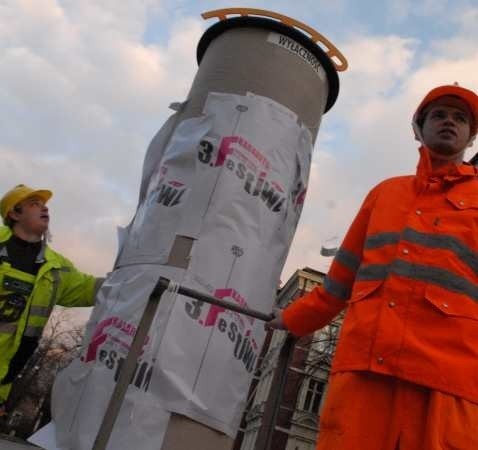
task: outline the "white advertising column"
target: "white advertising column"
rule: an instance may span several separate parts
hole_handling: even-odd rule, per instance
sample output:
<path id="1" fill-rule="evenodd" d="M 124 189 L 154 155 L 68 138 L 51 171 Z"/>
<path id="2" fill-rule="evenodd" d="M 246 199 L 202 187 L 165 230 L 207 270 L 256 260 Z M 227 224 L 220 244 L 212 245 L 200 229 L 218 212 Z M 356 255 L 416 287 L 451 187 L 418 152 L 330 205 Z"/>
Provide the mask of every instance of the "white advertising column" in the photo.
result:
<path id="1" fill-rule="evenodd" d="M 332 107 L 338 95 L 338 74 L 332 61 L 314 41 L 290 25 L 266 17 L 236 17 L 218 22 L 205 32 L 198 45 L 199 68 L 188 97 L 153 139 L 146 154 L 137 211 L 131 223 L 123 232 L 121 246 L 114 269 L 100 291 L 92 317 L 88 325 L 81 357 L 61 373 L 54 387 L 53 409 L 59 448 L 90 449 L 148 298 L 161 275 L 193 289 L 270 314 L 281 273 L 300 215 L 307 189 L 312 150 L 323 113 Z M 169 292 L 163 296 L 108 445 L 108 449 L 171 450 L 190 448 L 211 450 L 231 448 L 240 423 L 248 390 L 264 338 L 263 322 Z"/>

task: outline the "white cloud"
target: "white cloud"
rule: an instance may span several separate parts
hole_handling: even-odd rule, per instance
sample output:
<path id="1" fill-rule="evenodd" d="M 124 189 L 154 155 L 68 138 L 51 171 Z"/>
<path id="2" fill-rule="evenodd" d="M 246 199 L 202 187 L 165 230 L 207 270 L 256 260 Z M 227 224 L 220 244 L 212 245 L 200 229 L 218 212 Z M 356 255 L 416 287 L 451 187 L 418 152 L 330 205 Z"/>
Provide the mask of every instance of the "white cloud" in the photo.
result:
<path id="1" fill-rule="evenodd" d="M 296 269 L 308 266 L 318 270 L 326 271 L 331 259 L 320 255 L 321 246 L 339 245 L 360 204 L 362 193 L 351 186 L 344 177 L 344 171 L 335 157 L 326 151 L 321 150 L 316 156 L 312 165 L 307 195 L 301 218 L 282 276 L 284 282 Z"/>
<path id="2" fill-rule="evenodd" d="M 53 237 L 52 247 L 77 263 L 81 269 L 100 275 L 111 268 L 116 247 L 115 228 L 117 224 L 126 224 L 134 210 L 132 204 L 123 200 L 115 191 L 100 171 L 86 165 L 72 166 L 70 161 L 63 159 L 47 158 L 31 155 L 20 155 L 9 148 L 0 147 L 2 162 L 0 166 L 0 175 L 2 192 L 21 182 L 40 188 L 52 189 L 54 195 L 48 205 L 51 213 L 51 222 L 50 226 Z M 8 181 L 12 179 L 12 175 L 17 178 L 13 183 Z"/>
<path id="3" fill-rule="evenodd" d="M 394 0 L 389 3 L 388 8 L 388 17 L 391 22 L 400 22 L 408 18 L 413 7 L 413 4 L 411 0 Z"/>
<path id="4" fill-rule="evenodd" d="M 151 0 L 98 1 L 54 0 L 6 0 L 0 6 L 0 122 L 2 126 L 0 149 L 2 160 L 0 190 L 4 191 L 21 182 L 53 188 L 55 196 L 51 203 L 54 247 L 64 252 L 84 269 L 99 274 L 110 269 L 116 247 L 115 226 L 127 224 L 135 208 L 143 156 L 149 141 L 168 116 L 167 104 L 185 98 L 196 70 L 195 49 L 203 29 L 212 23 L 186 16 L 186 6 Z M 318 137 L 320 150 L 315 153 L 306 205 L 284 274 L 291 274 L 299 266 L 320 264 L 320 245 L 333 234 L 343 234 L 369 188 L 383 178 L 401 173 L 413 172 L 417 158 L 416 147 L 409 124 L 414 108 L 427 90 L 438 83 L 457 81 L 477 89 L 476 9 L 469 8 L 450 17 L 451 38 L 427 42 L 401 35 L 377 36 L 362 33 L 349 22 L 340 49 L 349 59 L 350 69 L 341 75 L 341 92 L 336 105 L 326 116 Z M 403 1 L 388 3 L 388 9 L 395 8 L 396 18 L 426 15 L 430 1 L 418 9 Z M 163 28 L 162 39 L 145 39 L 153 18 L 161 18 L 154 26 Z M 218 2 L 207 1 L 202 9 L 212 9 Z M 346 4 L 340 2 L 341 14 L 347 14 Z M 340 137 L 336 130 L 330 123 L 340 123 Z M 297 17 L 307 15 L 299 8 Z"/>
<path id="5" fill-rule="evenodd" d="M 346 56 L 349 62 L 349 70 L 341 74 L 341 104 L 345 104 L 347 109 L 352 105 L 361 105 L 364 100 L 370 99 L 381 98 L 395 88 L 400 81 L 409 74 L 412 62 L 416 52 L 417 42 L 413 39 L 393 35 L 376 37 L 370 36 L 352 36 L 346 43 L 341 46 L 341 50 Z"/>
<path id="6" fill-rule="evenodd" d="M 322 151 L 322 131 L 318 136 L 321 150 L 314 159 L 316 164 L 312 168 L 309 192 L 300 224 L 283 275 L 285 281 L 296 268 L 307 265 L 321 269 L 326 267 L 324 259 L 319 253 L 320 248 L 331 235 L 344 233 L 350 224 L 366 192 L 379 181 L 392 176 L 414 173 L 418 157 L 418 143 L 414 140 L 411 125 L 411 119 L 417 105 L 431 88 L 456 81 L 476 91 L 478 86 L 475 74 L 478 63 L 478 54 L 474 39 L 460 33 L 448 40 L 434 41 L 433 46 L 418 53 L 419 43 L 415 40 L 393 36 L 383 37 L 357 36 L 340 48 L 350 61 L 350 72 L 341 74 L 341 90 L 337 105 L 325 116 L 324 123 L 333 116 L 335 121 L 341 123 L 340 130 L 346 135 L 334 140 L 328 136 L 326 150 Z M 465 54 L 461 51 L 463 40 L 471 50 Z M 351 147 L 344 149 L 337 148 L 339 142 Z M 471 157 L 476 150 L 470 149 L 466 158 Z M 329 206 L 331 198 L 336 206 L 332 210 Z"/>
<path id="7" fill-rule="evenodd" d="M 82 268 L 98 275 L 110 270 L 116 248 L 115 225 L 126 225 L 134 212 L 143 156 L 149 141 L 168 115 L 167 105 L 186 96 L 196 68 L 195 49 L 204 25 L 199 19 L 183 18 L 169 25 L 172 34 L 164 43 L 144 43 L 143 38 L 150 16 L 159 12 L 158 2 L 152 0 L 115 2 L 37 0 L 33 1 L 6 1 L 0 8 L 0 72 L 2 76 L 0 91 L 2 133 L 0 143 L 2 162 L 0 188 L 2 192 L 19 183 L 50 188 L 56 192 L 50 204 L 52 212 L 53 247 L 63 252 Z"/>

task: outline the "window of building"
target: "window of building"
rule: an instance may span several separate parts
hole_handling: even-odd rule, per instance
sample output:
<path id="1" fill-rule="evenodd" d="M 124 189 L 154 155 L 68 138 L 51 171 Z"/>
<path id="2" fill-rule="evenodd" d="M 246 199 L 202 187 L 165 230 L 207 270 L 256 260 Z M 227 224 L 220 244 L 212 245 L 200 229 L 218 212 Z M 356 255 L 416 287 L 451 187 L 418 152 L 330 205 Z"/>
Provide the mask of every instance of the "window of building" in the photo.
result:
<path id="1" fill-rule="evenodd" d="M 307 388 L 304 399 L 303 410 L 313 413 L 317 414 L 319 410 L 320 402 L 323 392 L 324 387 L 324 383 L 312 378 L 309 379 Z"/>
<path id="2" fill-rule="evenodd" d="M 332 323 L 323 328 L 315 337 L 313 343 L 313 351 L 320 353 L 332 354 L 334 353 L 339 330 L 338 324 Z"/>

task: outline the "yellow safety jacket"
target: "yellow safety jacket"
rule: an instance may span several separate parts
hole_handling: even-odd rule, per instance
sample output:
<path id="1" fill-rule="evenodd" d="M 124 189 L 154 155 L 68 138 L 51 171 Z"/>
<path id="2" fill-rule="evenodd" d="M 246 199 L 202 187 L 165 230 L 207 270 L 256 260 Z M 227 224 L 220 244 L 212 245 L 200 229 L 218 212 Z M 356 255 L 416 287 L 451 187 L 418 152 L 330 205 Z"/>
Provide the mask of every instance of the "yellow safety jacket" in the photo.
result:
<path id="1" fill-rule="evenodd" d="M 4 378 L 8 372 L 9 366 L 20 345 L 23 336 L 40 337 L 54 306 L 59 305 L 68 307 L 75 306 L 90 306 L 94 305 L 95 277 L 79 272 L 68 259 L 53 251 L 46 246 L 42 256 L 43 262 L 36 276 L 13 268 L 8 262 L 1 262 L 0 267 L 0 299 L 12 292 L 24 289 L 26 304 L 19 317 L 9 321 L 0 320 L 0 381 Z M 6 249 L 4 244 L 11 236 L 13 231 L 8 227 L 0 227 L 0 254 L 5 254 Z M 6 401 L 11 388 L 11 383 L 6 384 L 0 384 L 0 403 Z M 5 310 L 5 303 L 0 300 L 0 308 Z M 27 289 L 29 285 L 32 289 Z"/>

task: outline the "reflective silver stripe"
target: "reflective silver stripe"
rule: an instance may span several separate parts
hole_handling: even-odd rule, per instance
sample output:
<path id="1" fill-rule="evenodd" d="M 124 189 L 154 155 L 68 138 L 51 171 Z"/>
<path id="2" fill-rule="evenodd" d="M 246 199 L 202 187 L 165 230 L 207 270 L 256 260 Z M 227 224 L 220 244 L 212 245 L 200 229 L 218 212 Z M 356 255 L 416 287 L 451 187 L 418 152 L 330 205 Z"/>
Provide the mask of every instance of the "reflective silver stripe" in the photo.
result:
<path id="1" fill-rule="evenodd" d="M 445 234 L 432 234 L 417 231 L 411 228 L 406 228 L 402 234 L 394 232 L 384 232 L 369 236 L 365 243 L 365 249 L 369 250 L 392 244 L 397 244 L 401 239 L 424 246 L 424 247 L 448 250 L 452 252 L 465 264 L 478 274 L 478 253 L 474 251 L 463 242 L 454 236 Z"/>
<path id="2" fill-rule="evenodd" d="M 46 317 L 48 318 L 50 313 L 50 309 L 49 307 L 37 306 L 33 305 L 30 309 L 30 315 L 33 315 L 42 317 Z"/>
<path id="3" fill-rule="evenodd" d="M 383 232 L 368 236 L 364 245 L 364 248 L 368 250 L 378 248 L 385 245 L 389 245 L 398 243 L 400 239 L 400 233 L 396 232 Z"/>
<path id="4" fill-rule="evenodd" d="M 382 280 L 387 277 L 390 266 L 389 264 L 384 265 L 374 264 L 367 265 L 361 266 L 357 273 L 356 278 L 357 281 L 365 281 Z"/>
<path id="5" fill-rule="evenodd" d="M 478 255 L 465 244 L 454 236 L 443 234 L 431 234 L 419 232 L 410 228 L 406 228 L 403 234 L 403 239 L 430 248 L 437 248 L 451 251 L 463 262 L 471 268 L 474 272 L 478 274 Z"/>
<path id="6" fill-rule="evenodd" d="M 360 258 L 355 255 L 347 250 L 340 248 L 337 253 L 335 257 L 336 260 L 349 269 L 355 273 L 360 265 Z"/>
<path id="7" fill-rule="evenodd" d="M 17 323 L 1 323 L 0 321 L 0 333 L 2 333 L 15 334 L 17 329 Z"/>
<path id="8" fill-rule="evenodd" d="M 60 277 L 58 269 L 51 269 L 53 280 L 52 292 L 49 303 L 47 307 L 43 306 L 32 305 L 29 312 L 29 316 L 38 316 L 48 318 L 50 315 L 52 310 L 56 303 L 56 296 L 60 280 Z M 43 327 L 36 327 L 31 325 L 27 323 L 24 335 L 29 336 L 35 337 L 41 335 Z M 28 330 L 32 333 L 34 334 L 29 334 Z M 37 331 L 39 328 L 39 332 Z"/>
<path id="9" fill-rule="evenodd" d="M 439 268 L 415 264 L 411 264 L 402 260 L 396 260 L 392 266 L 392 271 L 399 275 L 417 279 L 441 286 L 451 291 L 467 295 L 475 301 L 478 301 L 478 285 L 470 282 L 464 278 L 457 275 L 447 270 Z"/>
<path id="10" fill-rule="evenodd" d="M 68 267 L 64 266 L 59 269 L 62 272 L 71 272 L 71 269 Z"/>
<path id="11" fill-rule="evenodd" d="M 56 298 L 59 285 L 60 281 L 60 277 L 59 272 L 57 269 L 52 269 L 53 282 L 52 293 L 49 304 L 48 308 L 50 313 L 53 308 L 55 305 L 57 300 Z"/>
<path id="12" fill-rule="evenodd" d="M 369 265 L 361 267 L 357 274 L 356 280 L 361 281 L 378 280 L 385 279 L 389 273 L 395 274 L 409 278 L 426 282 L 437 285 L 454 292 L 465 295 L 478 302 L 478 285 L 477 285 L 458 275 L 445 269 L 410 263 L 403 260 L 397 259 L 392 264 L 386 265 Z"/>
<path id="13" fill-rule="evenodd" d="M 37 327 L 29 325 L 25 328 L 24 335 L 25 336 L 33 337 L 37 337 L 41 336 L 43 329 L 43 327 Z"/>
<path id="14" fill-rule="evenodd" d="M 41 263 L 45 262 L 45 253 L 47 245 L 46 242 L 46 238 L 43 238 L 40 251 L 37 256 L 35 262 L 37 263 Z"/>
<path id="15" fill-rule="evenodd" d="M 324 280 L 323 286 L 326 292 L 333 296 L 338 298 L 342 300 L 349 300 L 351 292 L 351 287 L 333 280 L 327 275 Z"/>

